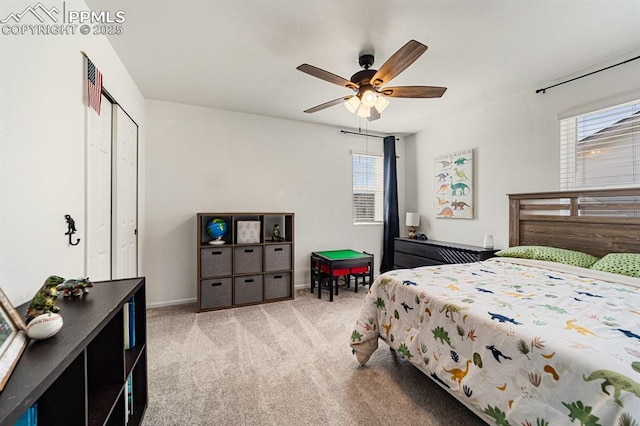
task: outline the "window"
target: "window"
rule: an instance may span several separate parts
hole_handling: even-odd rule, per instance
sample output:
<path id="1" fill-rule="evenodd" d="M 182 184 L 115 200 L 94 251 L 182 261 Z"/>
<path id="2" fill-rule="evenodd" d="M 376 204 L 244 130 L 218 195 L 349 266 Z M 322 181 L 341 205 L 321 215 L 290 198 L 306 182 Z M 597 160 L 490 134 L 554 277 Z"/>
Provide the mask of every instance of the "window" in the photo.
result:
<path id="1" fill-rule="evenodd" d="M 382 223 L 383 217 L 383 159 L 382 155 L 352 153 L 353 193 L 353 224 L 377 224 Z"/>
<path id="2" fill-rule="evenodd" d="M 561 120 L 561 154 L 560 183 L 562 189 L 581 188 L 593 188 L 611 186 L 631 186 L 640 183 L 640 101 Z"/>

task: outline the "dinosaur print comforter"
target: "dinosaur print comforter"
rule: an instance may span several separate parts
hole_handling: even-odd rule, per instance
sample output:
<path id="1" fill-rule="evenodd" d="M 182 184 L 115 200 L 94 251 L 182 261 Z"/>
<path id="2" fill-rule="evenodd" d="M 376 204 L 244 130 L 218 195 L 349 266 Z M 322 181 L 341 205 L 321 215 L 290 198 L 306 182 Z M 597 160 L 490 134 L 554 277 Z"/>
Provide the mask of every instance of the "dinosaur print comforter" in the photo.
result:
<path id="1" fill-rule="evenodd" d="M 430 376 L 488 423 L 500 425 L 640 425 L 640 288 L 638 279 L 594 272 L 590 270 L 545 262 L 495 258 L 481 262 L 391 271 L 378 277 L 370 288 L 351 337 L 351 345 L 359 363 L 365 364 L 378 345 L 378 336 L 390 345 L 396 352 Z"/>

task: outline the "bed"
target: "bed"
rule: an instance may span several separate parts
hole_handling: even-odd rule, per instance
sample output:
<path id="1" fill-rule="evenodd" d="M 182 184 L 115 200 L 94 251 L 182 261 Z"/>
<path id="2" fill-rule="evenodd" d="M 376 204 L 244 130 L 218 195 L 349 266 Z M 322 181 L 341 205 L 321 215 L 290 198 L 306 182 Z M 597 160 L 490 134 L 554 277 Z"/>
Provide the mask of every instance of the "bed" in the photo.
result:
<path id="1" fill-rule="evenodd" d="M 568 424 L 597 425 L 640 425 L 640 279 L 636 278 L 640 256 L 621 253 L 640 253 L 640 189 L 622 189 L 516 194 L 509 195 L 510 213 L 509 249 L 502 251 L 507 255 L 475 263 L 433 266 L 387 272 L 376 279 L 368 292 L 351 336 L 350 344 L 359 363 L 364 365 L 378 346 L 379 339 L 439 384 L 487 423 L 502 425 L 545 425 Z"/>

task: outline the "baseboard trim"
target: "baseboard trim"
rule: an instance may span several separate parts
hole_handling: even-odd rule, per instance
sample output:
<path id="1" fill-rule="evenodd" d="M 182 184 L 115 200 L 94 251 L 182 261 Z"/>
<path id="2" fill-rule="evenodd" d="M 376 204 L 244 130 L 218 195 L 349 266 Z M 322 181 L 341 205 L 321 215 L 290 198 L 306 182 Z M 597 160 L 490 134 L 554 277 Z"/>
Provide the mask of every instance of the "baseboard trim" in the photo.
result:
<path id="1" fill-rule="evenodd" d="M 179 299 L 167 301 L 151 303 L 147 304 L 147 308 L 155 308 L 173 306 L 178 305 L 196 303 L 198 298 L 188 298 L 186 299 Z M 294 291 L 301 290 L 305 290 L 310 289 L 310 283 L 306 283 L 304 284 L 300 284 L 294 285 Z"/>
<path id="2" fill-rule="evenodd" d="M 172 306 L 178 305 L 195 303 L 197 302 L 197 298 L 189 298 L 187 299 L 179 299 L 168 301 L 159 302 L 151 303 L 147 304 L 147 308 L 154 308 Z"/>

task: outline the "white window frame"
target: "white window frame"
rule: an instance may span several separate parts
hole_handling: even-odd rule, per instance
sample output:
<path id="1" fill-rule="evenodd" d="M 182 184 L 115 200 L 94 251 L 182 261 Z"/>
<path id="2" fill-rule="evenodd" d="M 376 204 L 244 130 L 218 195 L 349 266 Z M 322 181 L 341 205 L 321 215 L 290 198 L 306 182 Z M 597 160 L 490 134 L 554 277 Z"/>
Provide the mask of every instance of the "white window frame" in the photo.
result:
<path id="1" fill-rule="evenodd" d="M 626 187 L 637 186 L 640 182 L 640 100 L 560 119 L 560 186 L 562 190 L 591 188 Z"/>
<path id="2" fill-rule="evenodd" d="M 352 216 L 354 225 L 379 225 L 383 224 L 383 182 L 384 176 L 383 155 L 376 153 L 368 153 L 351 151 L 352 159 Z M 363 186 L 360 183 L 363 179 L 357 175 L 358 173 L 362 174 L 362 170 L 357 170 L 356 166 L 356 160 L 368 158 L 375 159 L 373 169 L 364 171 L 364 179 L 366 181 Z M 361 214 L 362 209 L 369 207 L 361 202 L 361 200 L 356 197 L 363 194 L 372 196 L 372 205 L 370 208 L 370 214 L 366 215 Z M 370 172 L 373 173 L 372 179 L 367 178 Z M 365 167 L 370 167 L 369 161 Z"/>

